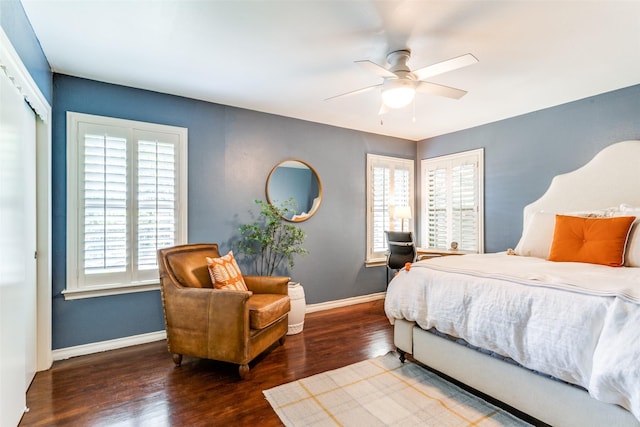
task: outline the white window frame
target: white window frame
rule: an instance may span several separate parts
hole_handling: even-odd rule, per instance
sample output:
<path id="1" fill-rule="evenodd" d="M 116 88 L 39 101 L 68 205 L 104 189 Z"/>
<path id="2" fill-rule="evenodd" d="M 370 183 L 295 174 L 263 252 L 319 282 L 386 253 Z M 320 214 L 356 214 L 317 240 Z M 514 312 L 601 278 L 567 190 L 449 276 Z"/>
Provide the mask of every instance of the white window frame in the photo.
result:
<path id="1" fill-rule="evenodd" d="M 475 230 L 478 253 L 484 253 L 484 149 L 480 148 L 463 152 L 421 160 L 421 221 L 420 225 L 421 233 L 420 241 L 425 249 L 443 250 L 448 248 L 428 248 L 428 237 L 429 230 L 428 221 L 428 206 L 429 202 L 427 192 L 428 185 L 427 178 L 429 169 L 433 169 L 435 167 L 447 169 L 447 192 L 450 193 L 450 181 L 451 171 L 454 166 L 464 163 L 475 163 L 476 167 L 476 180 L 475 185 L 476 195 L 477 229 Z M 448 227 L 449 242 L 451 239 L 451 223 Z M 450 206 L 450 199 L 448 203 Z"/>
<path id="2" fill-rule="evenodd" d="M 372 154 L 368 153 L 367 156 L 366 188 L 367 202 L 366 225 L 366 254 L 365 265 L 369 267 L 383 265 L 386 263 L 386 255 L 387 247 L 383 250 L 377 250 L 374 247 L 374 207 L 373 203 L 374 199 L 374 190 L 373 173 L 374 167 L 380 167 L 389 168 L 392 172 L 396 167 L 400 168 L 409 169 L 410 173 L 409 180 L 409 189 L 408 203 L 412 213 L 415 213 L 414 207 L 415 203 L 415 160 L 403 158 Z M 393 218 L 393 205 L 391 204 L 387 214 L 389 217 L 389 229 L 383 231 L 401 231 L 401 220 Z M 411 219 L 405 220 L 405 231 L 414 231 L 414 220 L 415 214 L 413 214 Z M 391 193 L 389 199 L 394 200 L 393 189 L 393 183 L 390 187 Z"/>
<path id="3" fill-rule="evenodd" d="M 133 154 L 127 156 L 127 176 L 132 177 L 127 182 L 128 191 L 127 202 L 127 218 L 129 231 L 137 221 L 137 213 L 134 186 L 137 174 L 136 163 L 137 157 L 134 148 L 136 141 L 135 136 L 140 135 L 147 137 L 151 135 L 161 138 L 160 142 L 169 142 L 175 145 L 176 163 L 175 244 L 182 244 L 187 242 L 187 176 L 187 150 L 188 132 L 186 128 L 72 112 L 67 112 L 67 287 L 62 293 L 66 300 L 139 292 L 159 289 L 158 269 L 139 270 L 133 267 L 137 241 L 134 232 L 130 231 L 131 236 L 128 243 L 127 262 L 132 272 L 131 278 L 124 281 L 120 278 L 114 281 L 109 280 L 108 274 L 104 274 L 105 280 L 96 280 L 85 274 L 82 260 L 84 227 L 82 208 L 84 205 L 82 191 L 83 187 L 81 157 L 84 143 L 81 126 L 91 126 L 115 128 L 116 133 L 127 136 L 127 151 Z"/>

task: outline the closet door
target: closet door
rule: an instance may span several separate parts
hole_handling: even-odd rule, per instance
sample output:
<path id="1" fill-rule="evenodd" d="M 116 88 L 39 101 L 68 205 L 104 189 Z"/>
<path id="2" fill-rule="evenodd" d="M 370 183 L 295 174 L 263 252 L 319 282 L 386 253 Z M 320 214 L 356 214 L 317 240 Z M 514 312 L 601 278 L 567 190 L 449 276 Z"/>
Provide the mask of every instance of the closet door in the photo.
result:
<path id="1" fill-rule="evenodd" d="M 0 425 L 5 426 L 17 425 L 26 407 L 26 391 L 35 370 L 36 270 L 34 258 L 35 246 L 35 155 L 35 115 L 26 105 L 23 97 L 0 68 Z"/>

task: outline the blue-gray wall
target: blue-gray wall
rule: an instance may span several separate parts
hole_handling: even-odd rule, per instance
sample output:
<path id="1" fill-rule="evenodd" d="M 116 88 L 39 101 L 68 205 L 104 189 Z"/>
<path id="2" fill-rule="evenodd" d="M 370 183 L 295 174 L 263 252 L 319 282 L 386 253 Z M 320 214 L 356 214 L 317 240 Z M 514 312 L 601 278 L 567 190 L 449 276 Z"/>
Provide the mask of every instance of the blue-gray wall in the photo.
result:
<path id="1" fill-rule="evenodd" d="M 158 291 L 66 301 L 61 294 L 66 282 L 66 112 L 70 111 L 179 126 L 188 128 L 189 209 L 189 242 L 219 242 L 222 252 L 230 249 L 229 241 L 237 235 L 238 225 L 251 221 L 251 212 L 257 213 L 253 199 L 265 199 L 265 183 L 271 169 L 282 160 L 293 157 L 306 161 L 314 167 L 322 181 L 323 197 L 319 210 L 312 218 L 299 224 L 307 233 L 305 246 L 311 254 L 298 259 L 291 275 L 304 286 L 307 303 L 316 303 L 375 293 L 385 290 L 385 271 L 383 267 L 365 268 L 365 165 L 367 152 L 415 159 L 416 143 L 408 141 L 349 130 L 147 91 L 55 74 L 53 104 L 53 349 L 162 330 L 164 325 Z"/>
<path id="2" fill-rule="evenodd" d="M 47 100 L 51 105 L 52 101 L 52 74 L 47 60 L 42 50 L 38 40 L 25 13 L 23 6 L 19 0 L 0 0 L 0 25 L 36 83 Z"/>
<path id="3" fill-rule="evenodd" d="M 640 139 L 640 85 L 638 85 L 509 119 L 429 139 L 419 142 L 417 158 L 421 159 L 484 147 L 485 153 L 485 252 L 496 252 L 515 247 L 521 234 L 522 222 L 522 208 L 542 195 L 555 175 L 571 171 L 583 165 L 605 146 L 628 139 Z"/>

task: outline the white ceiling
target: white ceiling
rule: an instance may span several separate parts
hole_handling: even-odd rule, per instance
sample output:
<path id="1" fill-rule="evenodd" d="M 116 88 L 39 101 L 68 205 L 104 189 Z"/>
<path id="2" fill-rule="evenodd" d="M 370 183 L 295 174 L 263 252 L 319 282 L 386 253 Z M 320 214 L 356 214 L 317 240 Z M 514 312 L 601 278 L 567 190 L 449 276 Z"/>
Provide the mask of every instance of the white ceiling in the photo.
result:
<path id="1" fill-rule="evenodd" d="M 472 127 L 640 83 L 640 1 L 514 1 L 369 1 L 307 0 L 283 1 L 93 0 L 21 0 L 54 72 L 156 91 L 352 129 L 417 140 Z M 381 82 L 380 78 L 353 62 L 364 58 L 384 65 L 388 51 L 411 48 L 410 68 L 415 69 L 467 53 L 475 55 L 480 63 L 428 79 L 433 82 L 468 90 L 460 101 L 417 93 L 415 108 L 411 106 L 379 116 L 379 93 L 375 91 L 325 102 L 325 98 Z"/>

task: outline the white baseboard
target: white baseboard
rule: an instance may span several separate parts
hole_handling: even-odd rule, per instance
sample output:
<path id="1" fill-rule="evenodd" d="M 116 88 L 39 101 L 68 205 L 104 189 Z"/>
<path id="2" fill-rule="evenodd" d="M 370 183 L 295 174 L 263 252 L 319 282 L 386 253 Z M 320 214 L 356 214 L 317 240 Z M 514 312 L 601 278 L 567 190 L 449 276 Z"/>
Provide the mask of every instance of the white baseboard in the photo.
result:
<path id="1" fill-rule="evenodd" d="M 367 295 L 353 297 L 344 299 L 325 302 L 321 303 L 311 304 L 306 305 L 305 313 L 309 313 L 348 306 L 357 304 L 379 300 L 384 299 L 386 295 L 386 291 Z"/>
<path id="2" fill-rule="evenodd" d="M 88 344 L 54 350 L 52 353 L 54 361 L 63 360 L 73 357 L 91 354 L 136 345 L 167 339 L 165 330 L 155 332 Z M 368 302 L 384 299 L 387 292 L 380 292 L 372 294 L 331 301 L 320 303 L 306 305 L 305 313 L 310 313 Z"/>
<path id="3" fill-rule="evenodd" d="M 67 359 L 73 357 L 91 354 L 136 345 L 162 340 L 166 338 L 166 331 L 165 330 L 132 336 L 122 338 L 99 342 L 53 350 L 53 359 L 54 361 Z"/>

